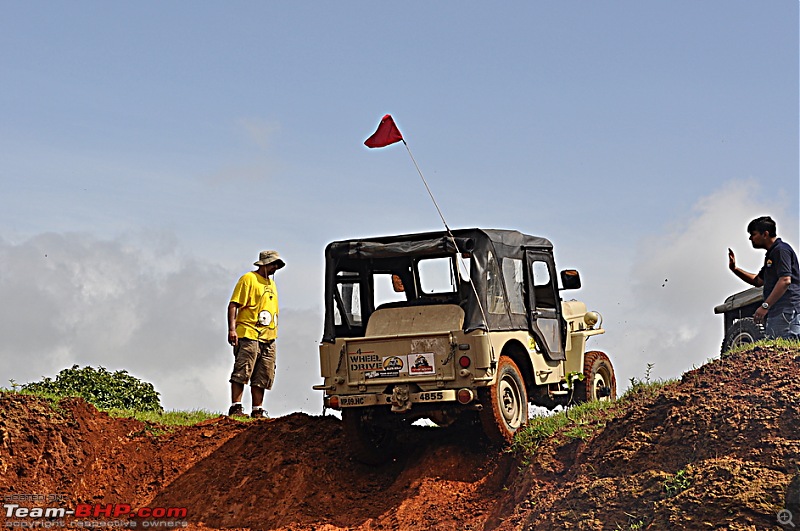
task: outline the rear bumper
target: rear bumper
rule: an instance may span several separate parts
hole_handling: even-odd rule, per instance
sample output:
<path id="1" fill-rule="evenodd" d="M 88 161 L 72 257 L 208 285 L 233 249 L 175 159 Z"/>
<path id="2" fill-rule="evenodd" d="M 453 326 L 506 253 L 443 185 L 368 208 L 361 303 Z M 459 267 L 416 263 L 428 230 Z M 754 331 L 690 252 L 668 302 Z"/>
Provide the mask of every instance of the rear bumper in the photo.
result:
<path id="1" fill-rule="evenodd" d="M 324 397 L 325 406 L 335 409 L 384 405 L 393 405 L 392 394 L 376 393 L 369 393 L 367 394 L 357 394 L 339 395 L 335 394 Z M 424 391 L 409 394 L 408 401 L 412 404 L 422 403 L 453 402 L 457 400 L 457 391 L 453 389 L 446 390 Z"/>

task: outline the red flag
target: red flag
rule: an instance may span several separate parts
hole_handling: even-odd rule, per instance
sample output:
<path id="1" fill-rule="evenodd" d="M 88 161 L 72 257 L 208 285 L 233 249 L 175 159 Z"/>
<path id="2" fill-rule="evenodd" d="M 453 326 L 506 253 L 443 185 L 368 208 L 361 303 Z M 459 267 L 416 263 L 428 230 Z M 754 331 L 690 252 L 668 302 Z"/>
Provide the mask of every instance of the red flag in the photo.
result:
<path id="1" fill-rule="evenodd" d="M 403 140 L 402 135 L 396 125 L 391 115 L 387 114 L 382 119 L 375 133 L 367 139 L 364 143 L 367 147 L 372 148 L 384 147 L 397 142 Z"/>

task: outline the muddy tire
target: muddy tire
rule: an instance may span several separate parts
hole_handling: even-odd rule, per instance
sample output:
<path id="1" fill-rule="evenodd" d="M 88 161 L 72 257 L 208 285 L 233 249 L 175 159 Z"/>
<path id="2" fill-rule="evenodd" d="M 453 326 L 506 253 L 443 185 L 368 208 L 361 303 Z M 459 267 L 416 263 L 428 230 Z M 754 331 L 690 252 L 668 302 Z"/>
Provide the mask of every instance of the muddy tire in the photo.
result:
<path id="1" fill-rule="evenodd" d="M 342 410 L 342 423 L 350 453 L 355 460 L 368 465 L 378 465 L 388 461 L 392 458 L 396 447 L 396 431 L 386 422 L 382 422 L 360 408 L 348 408 Z"/>
<path id="2" fill-rule="evenodd" d="M 575 381 L 574 398 L 574 402 L 579 403 L 591 401 L 607 401 L 616 399 L 616 380 L 612 364 L 605 353 L 598 351 L 590 351 L 585 353 L 584 368 L 584 381 Z"/>
<path id="3" fill-rule="evenodd" d="M 480 417 L 484 432 L 492 442 L 502 444 L 511 443 L 517 430 L 527 422 L 528 416 L 528 401 L 524 382 L 518 367 L 509 356 L 501 356 L 498 362 L 496 384 L 482 391 L 481 401 L 483 406 Z"/>
<path id="4" fill-rule="evenodd" d="M 728 331 L 721 347 L 722 355 L 732 348 L 737 346 L 749 344 L 757 341 L 765 337 L 764 329 L 760 326 L 756 324 L 752 318 L 746 318 L 735 321 Z"/>

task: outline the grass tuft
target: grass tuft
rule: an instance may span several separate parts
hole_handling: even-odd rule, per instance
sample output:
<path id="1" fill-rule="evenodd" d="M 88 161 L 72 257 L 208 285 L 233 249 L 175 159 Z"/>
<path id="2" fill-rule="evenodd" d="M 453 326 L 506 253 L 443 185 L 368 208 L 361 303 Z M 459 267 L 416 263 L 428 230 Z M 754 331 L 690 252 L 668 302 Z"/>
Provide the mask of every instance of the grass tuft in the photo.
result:
<path id="1" fill-rule="evenodd" d="M 521 457 L 524 464 L 529 464 L 539 446 L 546 440 L 554 437 L 569 440 L 587 440 L 606 425 L 608 421 L 621 416 L 630 409 L 642 406 L 649 402 L 667 385 L 677 382 L 677 380 L 664 380 L 650 381 L 650 370 L 653 365 L 648 365 L 647 373 L 644 381 L 632 378 L 630 388 L 617 401 L 595 401 L 587 402 L 570 407 L 562 411 L 536 416 L 529 419 L 527 424 L 518 431 L 510 450 Z"/>
<path id="2" fill-rule="evenodd" d="M 221 413 L 216 413 L 205 410 L 155 412 L 141 411 L 114 408 L 106 410 L 109 416 L 120 418 L 132 418 L 144 422 L 157 424 L 165 426 L 190 426 L 211 419 L 219 417 Z"/>
<path id="3" fill-rule="evenodd" d="M 781 338 L 770 339 L 764 338 L 752 343 L 748 343 L 732 347 L 727 351 L 721 355 L 721 358 L 725 358 L 734 354 L 738 354 L 761 348 L 765 348 L 772 347 L 781 349 L 798 348 L 798 341 L 789 339 Z"/>
<path id="4" fill-rule="evenodd" d="M 593 401 L 583 403 L 553 414 L 536 416 L 529 419 L 527 424 L 518 431 L 511 447 L 511 451 L 523 457 L 523 461 L 527 463 L 541 443 L 545 440 L 559 433 L 570 439 L 578 439 L 585 440 L 591 437 L 596 430 L 604 426 L 608 419 L 608 412 L 617 407 L 617 403 L 612 401 Z"/>

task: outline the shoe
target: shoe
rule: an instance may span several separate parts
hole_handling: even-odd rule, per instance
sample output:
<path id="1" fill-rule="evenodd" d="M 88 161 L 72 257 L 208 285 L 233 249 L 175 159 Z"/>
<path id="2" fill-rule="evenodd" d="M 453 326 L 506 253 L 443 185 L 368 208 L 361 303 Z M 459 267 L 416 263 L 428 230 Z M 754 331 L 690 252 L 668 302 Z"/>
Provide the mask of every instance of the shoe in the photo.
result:
<path id="1" fill-rule="evenodd" d="M 251 418 L 269 418 L 267 411 L 262 408 L 255 408 L 257 409 L 253 409 L 250 415 Z"/>
<path id="2" fill-rule="evenodd" d="M 234 404 L 229 407 L 228 415 L 229 417 L 236 416 L 246 416 L 244 412 L 242 404 Z"/>

